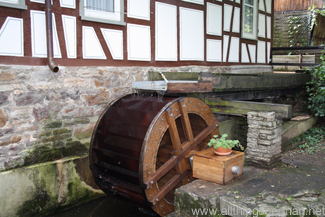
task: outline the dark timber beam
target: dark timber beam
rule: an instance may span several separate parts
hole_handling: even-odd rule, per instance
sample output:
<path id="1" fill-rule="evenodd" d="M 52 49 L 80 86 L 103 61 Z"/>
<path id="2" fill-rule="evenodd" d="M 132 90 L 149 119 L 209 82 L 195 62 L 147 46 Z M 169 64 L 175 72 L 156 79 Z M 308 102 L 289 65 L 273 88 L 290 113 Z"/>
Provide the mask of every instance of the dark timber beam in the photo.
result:
<path id="1" fill-rule="evenodd" d="M 265 103 L 252 102 L 240 101 L 229 101 L 223 100 L 216 98 L 210 98 L 205 100 L 206 104 L 208 104 L 212 112 L 225 113 L 230 114 L 234 114 L 247 115 L 248 112 L 255 111 L 265 111 L 269 112 L 272 111 L 276 112 L 276 117 L 281 119 L 282 118 L 291 118 L 292 116 L 292 106 L 290 105 L 277 104 Z"/>
<path id="2" fill-rule="evenodd" d="M 303 87 L 307 84 L 305 83 L 311 80 L 311 76 L 307 74 L 283 73 L 277 73 L 245 74 L 221 74 L 203 73 L 206 74 L 210 74 L 210 76 L 206 76 L 206 82 L 212 82 L 212 92 L 223 92 L 246 91 L 266 90 L 275 89 L 289 89 Z M 168 80 L 199 80 L 200 73 L 180 72 L 162 72 Z M 149 72 L 149 80 L 163 80 L 162 76 L 157 72 Z"/>

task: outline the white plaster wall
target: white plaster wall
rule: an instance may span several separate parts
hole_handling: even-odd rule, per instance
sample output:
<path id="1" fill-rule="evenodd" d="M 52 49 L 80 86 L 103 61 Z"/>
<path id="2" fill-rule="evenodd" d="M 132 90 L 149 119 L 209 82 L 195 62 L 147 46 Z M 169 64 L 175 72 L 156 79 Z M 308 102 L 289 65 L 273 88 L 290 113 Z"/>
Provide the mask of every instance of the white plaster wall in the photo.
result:
<path id="1" fill-rule="evenodd" d="M 82 29 L 82 40 L 83 54 L 83 58 L 86 59 L 107 59 L 105 54 L 102 48 L 98 38 L 95 31 L 93 27 L 85 26 L 83 26 Z"/>
<path id="2" fill-rule="evenodd" d="M 150 20 L 150 0 L 128 0 L 127 5 L 127 16 L 133 18 L 146 20 Z"/>
<path id="3" fill-rule="evenodd" d="M 181 0 L 183 1 L 197 4 L 204 5 L 204 0 Z"/>
<path id="4" fill-rule="evenodd" d="M 11 17 L 7 17 L 5 21 L 0 30 L 0 55 L 3 56 L 24 56 L 24 52 L 23 23 L 23 19 Z"/>
<path id="5" fill-rule="evenodd" d="M 266 17 L 267 21 L 266 19 L 267 23 L 267 38 L 270 39 L 271 39 L 271 17 L 269 16 Z"/>
<path id="6" fill-rule="evenodd" d="M 259 14 L 258 25 L 259 26 L 258 31 L 258 36 L 261 37 L 265 38 L 265 15 L 263 14 Z"/>
<path id="7" fill-rule="evenodd" d="M 207 61 L 210 62 L 221 62 L 222 60 L 222 42 L 221 40 L 217 40 L 207 39 Z"/>
<path id="8" fill-rule="evenodd" d="M 150 26 L 138 25 L 132 24 L 128 24 L 127 27 L 127 40 L 128 60 L 149 61 L 151 60 L 151 43 L 150 30 Z"/>
<path id="9" fill-rule="evenodd" d="M 265 63 L 266 56 L 265 55 L 266 44 L 265 41 L 258 41 L 257 48 L 257 63 Z"/>
<path id="10" fill-rule="evenodd" d="M 204 15 L 203 11 L 180 7 L 180 60 L 195 60 L 204 61 L 204 20 Z"/>
<path id="11" fill-rule="evenodd" d="M 224 29 L 222 30 L 226 31 L 230 31 L 231 20 L 232 16 L 232 8 L 233 6 L 226 4 L 224 4 Z"/>
<path id="12" fill-rule="evenodd" d="M 113 59 L 118 60 L 123 60 L 123 31 L 119 30 L 107 29 L 101 28 L 101 31 L 104 37 L 106 43 L 111 53 Z"/>
<path id="13" fill-rule="evenodd" d="M 247 50 L 246 43 L 242 43 L 241 46 L 241 62 L 244 63 L 250 63 L 249 58 L 249 54 Z"/>
<path id="14" fill-rule="evenodd" d="M 155 35 L 155 57 L 157 61 L 177 61 L 178 56 L 177 53 L 177 7 L 173 5 L 156 2 Z"/>
<path id="15" fill-rule="evenodd" d="M 259 10 L 264 11 L 265 11 L 265 9 L 264 0 L 259 0 Z"/>
<path id="16" fill-rule="evenodd" d="M 65 42 L 67 55 L 68 58 L 77 58 L 77 47 L 76 28 L 76 17 L 72 16 L 62 15 L 62 21 L 64 33 Z"/>
<path id="17" fill-rule="evenodd" d="M 234 15 L 233 22 L 232 32 L 239 33 L 240 31 L 240 8 L 236 7 L 235 7 L 234 11 Z"/>
<path id="18" fill-rule="evenodd" d="M 224 35 L 223 38 L 223 62 L 227 62 L 228 49 L 229 37 L 228 35 Z"/>
<path id="19" fill-rule="evenodd" d="M 47 56 L 46 29 L 45 14 L 45 12 L 43 11 L 38 11 L 32 10 L 30 11 L 31 23 L 31 29 L 32 51 L 32 56 L 35 57 L 41 57 L 46 58 Z M 53 47 L 54 57 L 57 58 L 61 58 L 61 52 L 58 37 L 55 19 L 55 16 L 56 15 L 52 14 L 53 36 Z"/>
<path id="20" fill-rule="evenodd" d="M 240 41 L 238 37 L 231 37 L 231 41 L 230 45 L 229 56 L 228 62 L 239 62 L 239 43 Z"/>
<path id="21" fill-rule="evenodd" d="M 222 21 L 221 23 L 223 13 L 222 12 L 222 6 L 214 4 L 208 2 L 207 5 L 207 13 L 206 17 L 207 21 L 207 34 L 221 36 L 222 34 Z"/>
<path id="22" fill-rule="evenodd" d="M 249 54 L 251 58 L 251 63 L 256 63 L 256 45 L 248 45 Z"/>
<path id="23" fill-rule="evenodd" d="M 60 6 L 65 8 L 69 8 L 76 9 L 76 3 L 75 1 L 77 0 L 60 0 Z"/>
<path id="24" fill-rule="evenodd" d="M 265 0 L 266 2 L 266 12 L 271 13 L 272 11 L 272 0 Z"/>

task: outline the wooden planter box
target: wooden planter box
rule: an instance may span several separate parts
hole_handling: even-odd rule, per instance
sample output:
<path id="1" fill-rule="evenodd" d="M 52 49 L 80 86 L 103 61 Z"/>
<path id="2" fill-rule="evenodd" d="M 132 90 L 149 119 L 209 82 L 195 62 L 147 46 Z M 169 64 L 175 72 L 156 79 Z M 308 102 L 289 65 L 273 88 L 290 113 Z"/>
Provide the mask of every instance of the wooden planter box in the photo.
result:
<path id="1" fill-rule="evenodd" d="M 215 154 L 213 148 L 209 148 L 199 152 L 193 155 L 193 177 L 213 182 L 220 184 L 226 184 L 233 179 L 243 174 L 244 153 L 237 151 L 232 151 L 232 154 L 225 156 L 219 156 Z M 239 175 L 233 173 L 232 170 L 233 165 L 239 167 L 241 171 Z"/>

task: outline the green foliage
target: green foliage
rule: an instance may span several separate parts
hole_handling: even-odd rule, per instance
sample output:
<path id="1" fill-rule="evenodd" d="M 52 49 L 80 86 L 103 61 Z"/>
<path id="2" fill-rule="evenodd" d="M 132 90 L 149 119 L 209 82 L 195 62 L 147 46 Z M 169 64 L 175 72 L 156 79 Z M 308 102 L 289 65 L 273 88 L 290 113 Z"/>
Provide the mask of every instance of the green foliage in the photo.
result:
<path id="1" fill-rule="evenodd" d="M 321 64 L 315 67 L 314 66 L 310 72 L 312 77 L 311 81 L 307 82 L 306 90 L 309 95 L 308 101 L 309 105 L 308 107 L 311 111 L 316 117 L 324 118 L 325 116 L 325 52 L 324 50 L 320 58 L 321 60 Z"/>
<path id="2" fill-rule="evenodd" d="M 315 127 L 310 129 L 300 136 L 295 138 L 292 142 L 293 143 L 297 143 L 301 153 L 313 154 L 314 152 L 319 151 L 322 149 L 325 149 L 325 143 L 324 145 L 325 137 L 325 126 L 321 126 L 323 127 Z"/>
<path id="3" fill-rule="evenodd" d="M 222 147 L 226 149 L 231 149 L 236 146 L 241 148 L 242 151 L 244 149 L 240 144 L 238 140 L 227 140 L 225 139 L 229 136 L 227 134 L 223 134 L 220 138 L 218 135 L 214 135 L 213 137 L 208 144 L 208 146 L 212 146 L 216 149 L 220 147 Z"/>
<path id="4" fill-rule="evenodd" d="M 300 35 L 305 27 L 305 23 L 303 20 L 296 16 L 289 16 L 288 19 L 288 31 L 290 42 L 290 46 L 307 46 L 308 44 L 307 40 L 303 38 L 300 38 Z M 299 39 L 299 44 L 298 42 Z"/>
<path id="5" fill-rule="evenodd" d="M 316 6 L 312 5 L 313 6 L 308 8 L 308 10 L 311 12 L 312 18 L 310 29 L 311 31 L 314 25 L 317 25 L 316 21 L 318 13 L 319 14 L 323 16 L 325 16 L 325 7 L 324 5 L 323 9 L 316 9 Z"/>

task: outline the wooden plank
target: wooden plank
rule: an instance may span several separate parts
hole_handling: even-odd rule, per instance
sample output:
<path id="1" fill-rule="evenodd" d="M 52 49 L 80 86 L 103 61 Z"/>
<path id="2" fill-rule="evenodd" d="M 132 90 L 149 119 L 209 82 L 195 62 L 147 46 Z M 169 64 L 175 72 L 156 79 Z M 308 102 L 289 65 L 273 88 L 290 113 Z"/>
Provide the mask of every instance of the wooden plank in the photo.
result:
<path id="1" fill-rule="evenodd" d="M 198 79 L 199 73 L 185 72 L 162 72 L 167 79 L 168 80 L 187 80 L 198 81 Z M 148 71 L 148 76 L 150 81 L 155 81 L 164 80 L 161 75 L 161 74 L 157 72 L 151 72 L 153 71 L 149 72 Z"/>
<path id="2" fill-rule="evenodd" d="M 231 76 L 229 75 L 217 75 L 213 74 L 212 82 L 213 84 L 213 92 L 223 92 L 246 91 L 256 90 L 279 89 L 285 89 L 301 87 L 305 87 L 306 83 L 311 80 L 311 76 L 307 74 L 283 73 L 263 73 L 265 74 L 253 75 L 248 75 L 244 76 L 235 74 Z"/>
<path id="3" fill-rule="evenodd" d="M 212 92 L 212 82 L 207 82 L 189 83 L 176 83 L 172 82 L 174 83 L 167 83 L 167 93 L 201 93 Z"/>
<path id="4" fill-rule="evenodd" d="M 271 65 L 278 65 L 293 66 L 316 66 L 321 64 L 319 63 L 288 63 L 272 62 Z"/>
<path id="5" fill-rule="evenodd" d="M 155 174 L 149 177 L 144 183 L 146 189 L 149 189 L 151 185 L 155 183 L 162 177 L 171 169 L 175 166 L 176 166 L 179 160 L 181 159 L 185 160 L 186 156 L 190 153 L 191 153 L 193 149 L 215 130 L 217 129 L 217 121 L 214 121 L 211 125 L 206 128 L 200 133 L 195 137 L 193 143 L 191 143 L 187 141 L 182 144 L 183 150 L 180 154 L 181 155 L 175 155 L 171 158 L 162 166 L 157 170 Z"/>
<path id="6" fill-rule="evenodd" d="M 183 99 L 179 100 L 179 108 L 181 113 L 181 117 L 183 130 L 185 133 L 186 139 L 192 143 L 194 141 L 193 134 L 192 130 L 191 125 L 188 114 L 184 99 L 182 98 Z"/>
<path id="7" fill-rule="evenodd" d="M 147 190 L 148 189 L 155 183 L 171 170 L 171 169 L 177 165 L 179 159 L 176 155 L 171 158 L 158 169 L 154 175 L 150 177 L 147 181 L 144 182 L 144 186 Z"/>
<path id="8" fill-rule="evenodd" d="M 163 198 L 180 182 L 190 173 L 190 170 L 185 170 L 182 174 L 178 174 L 173 177 L 169 182 L 164 185 L 154 197 L 149 200 L 149 202 L 153 205 L 157 204 L 157 202 L 158 202 Z"/>
<path id="9" fill-rule="evenodd" d="M 204 150 L 194 154 L 193 163 L 193 177 L 194 177 L 214 182 L 221 184 L 225 184 L 234 178 L 242 174 L 243 163 L 244 159 L 244 152 L 232 151 L 232 155 L 223 156 L 219 156 L 214 153 L 214 148 L 210 148 L 205 150 Z M 231 170 L 233 166 L 237 166 L 241 168 L 241 172 L 239 175 L 233 174 Z"/>
<path id="10" fill-rule="evenodd" d="M 205 100 L 208 105 L 209 105 L 212 112 L 226 113 L 229 114 L 236 114 L 247 115 L 248 112 L 255 111 L 272 111 L 276 112 L 276 117 L 279 118 L 291 118 L 292 116 L 292 106 L 290 105 L 277 104 L 265 103 L 252 102 L 240 101 L 229 101 L 223 100 L 216 98 L 209 98 Z"/>
<path id="11" fill-rule="evenodd" d="M 182 146 L 176 124 L 175 117 L 173 117 L 172 109 L 171 108 L 167 108 L 166 113 L 167 111 L 166 118 L 167 116 L 167 121 L 169 125 L 169 131 L 173 147 L 176 155 L 180 155 L 182 152 Z M 186 169 L 186 164 L 185 159 L 181 158 L 180 157 L 180 162 L 178 162 L 177 166 L 177 170 L 179 174 L 182 174 Z"/>

